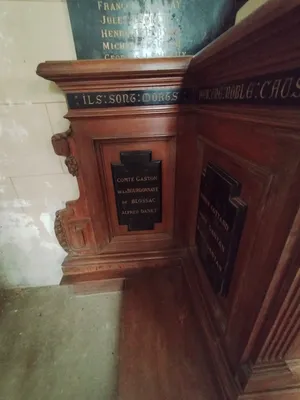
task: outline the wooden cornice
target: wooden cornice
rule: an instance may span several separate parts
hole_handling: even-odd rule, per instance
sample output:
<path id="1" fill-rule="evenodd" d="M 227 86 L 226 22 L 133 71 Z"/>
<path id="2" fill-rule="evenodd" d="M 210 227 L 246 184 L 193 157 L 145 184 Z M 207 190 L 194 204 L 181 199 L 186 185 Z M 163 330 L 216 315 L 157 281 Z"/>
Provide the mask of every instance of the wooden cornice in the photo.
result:
<path id="1" fill-rule="evenodd" d="M 37 74 L 43 78 L 57 82 L 73 80 L 117 79 L 151 78 L 164 77 L 178 77 L 183 76 L 189 64 L 191 57 L 168 57 L 166 58 L 138 59 L 99 60 L 87 60 L 65 61 L 49 61 L 39 64 L 37 70 Z"/>

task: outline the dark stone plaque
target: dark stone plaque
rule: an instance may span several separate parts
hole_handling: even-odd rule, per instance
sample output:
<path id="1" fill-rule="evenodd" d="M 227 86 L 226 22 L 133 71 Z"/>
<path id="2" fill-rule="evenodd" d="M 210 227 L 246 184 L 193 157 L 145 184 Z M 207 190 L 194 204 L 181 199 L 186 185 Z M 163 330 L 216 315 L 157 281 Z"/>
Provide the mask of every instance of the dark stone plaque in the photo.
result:
<path id="1" fill-rule="evenodd" d="M 154 224 L 162 221 L 161 198 L 161 161 L 152 161 L 152 151 L 131 151 L 120 153 L 121 164 L 111 164 L 112 170 L 119 225 L 128 225 L 128 231 L 150 230 L 154 229 Z"/>
<path id="2" fill-rule="evenodd" d="M 78 59 L 96 59 L 143 58 L 188 55 L 193 55 L 234 24 L 237 8 L 235 0 L 125 0 L 119 1 L 105 0 L 67 0 L 76 51 Z"/>
<path id="3" fill-rule="evenodd" d="M 235 179 L 223 170 L 215 165 L 208 163 L 202 175 L 198 211 L 196 238 L 199 256 L 208 277 L 216 293 L 226 296 L 228 292 L 239 243 L 246 215 L 247 205 L 239 197 L 241 189 L 241 184 Z"/>

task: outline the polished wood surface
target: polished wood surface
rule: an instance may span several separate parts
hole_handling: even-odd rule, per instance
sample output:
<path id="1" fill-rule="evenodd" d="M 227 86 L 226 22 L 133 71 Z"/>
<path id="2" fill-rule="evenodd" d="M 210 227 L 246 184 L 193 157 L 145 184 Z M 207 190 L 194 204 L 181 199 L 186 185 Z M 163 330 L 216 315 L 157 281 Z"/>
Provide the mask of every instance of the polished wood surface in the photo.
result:
<path id="1" fill-rule="evenodd" d="M 171 268 L 142 274 L 125 281 L 123 291 L 121 311 L 121 325 L 119 353 L 119 398 L 123 400 L 164 400 L 168 399 L 177 400 L 193 400 L 198 399 L 217 400 L 221 398 L 218 390 L 201 330 L 201 326 L 194 313 L 191 304 L 189 291 L 182 272 L 180 268 Z"/>
<path id="2" fill-rule="evenodd" d="M 204 321 L 204 330 L 220 383 L 230 399 L 243 392 L 247 382 L 254 372 L 264 383 L 260 388 L 262 396 L 276 379 L 277 369 L 269 369 L 267 381 L 264 368 L 259 368 L 260 364 L 273 364 L 297 357 L 297 345 L 299 333 L 299 258 L 300 222 L 299 217 L 300 191 L 300 166 L 299 162 L 300 142 L 299 126 L 300 122 L 298 108 L 291 105 L 274 106 L 266 105 L 229 104 L 224 101 L 217 104 L 198 104 L 193 107 L 193 116 L 178 124 L 176 165 L 185 166 L 176 170 L 176 207 L 177 217 L 175 228 L 182 246 L 190 246 L 189 257 L 184 260 L 186 272 L 200 320 Z M 185 78 L 185 86 L 208 87 L 252 78 L 258 75 L 283 72 L 300 67 L 300 50 L 293 38 L 300 35 L 300 1 L 272 1 L 222 36 L 192 59 Z M 196 218 L 201 172 L 208 162 L 212 162 L 226 171 L 242 184 L 241 198 L 249 205 L 228 296 L 224 298 L 214 293 L 194 248 L 195 240 Z M 283 385 L 281 394 L 283 399 L 288 385 Z M 300 391 L 300 380 L 293 389 Z M 284 364 L 288 371 L 288 364 Z"/>
<path id="3" fill-rule="evenodd" d="M 136 59 L 108 60 L 93 60 L 59 61 L 48 61 L 39 65 L 37 69 L 37 74 L 45 78 L 58 82 L 63 87 L 74 80 L 85 81 L 95 79 L 99 81 L 120 76 L 124 79 L 149 78 L 154 78 L 161 77 L 165 79 L 168 77 L 179 77 L 187 68 L 191 57 L 168 57 L 164 58 L 138 59 L 138 62 Z M 108 80 L 107 84 L 111 83 Z"/>
<path id="4" fill-rule="evenodd" d="M 98 272 L 98 276 L 104 278 L 115 277 L 121 271 L 121 275 L 125 276 L 138 266 L 142 268 L 147 267 L 149 259 L 167 260 L 173 251 L 175 255 L 178 251 L 174 228 L 176 139 L 178 105 L 168 105 L 134 106 L 104 108 L 70 109 L 66 116 L 71 122 L 70 128 L 67 132 L 54 135 L 52 142 L 55 151 L 58 155 L 66 157 L 66 163 L 70 173 L 77 178 L 80 194 L 79 199 L 68 202 L 65 209 L 58 212 L 55 225 L 57 238 L 68 254 L 63 264 L 63 271 L 65 276 Z M 37 70 L 38 74 L 57 83 L 65 93 L 104 92 L 123 90 L 142 90 L 146 89 L 179 90 L 190 59 L 189 57 L 145 60 L 104 60 L 61 62 L 48 62 L 40 64 Z M 162 170 L 162 222 L 154 224 L 154 230 L 129 231 L 127 226 L 119 226 L 112 176 L 111 163 L 120 163 L 120 152 L 140 150 L 152 150 L 152 160 L 161 160 Z M 151 262 L 154 267 L 160 263 Z"/>

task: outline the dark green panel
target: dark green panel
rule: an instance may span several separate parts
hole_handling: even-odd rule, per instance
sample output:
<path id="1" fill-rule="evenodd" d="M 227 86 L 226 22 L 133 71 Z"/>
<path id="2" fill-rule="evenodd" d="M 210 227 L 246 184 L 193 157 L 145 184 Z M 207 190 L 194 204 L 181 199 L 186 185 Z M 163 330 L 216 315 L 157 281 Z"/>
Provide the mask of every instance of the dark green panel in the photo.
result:
<path id="1" fill-rule="evenodd" d="M 187 55 L 193 55 L 231 26 L 235 18 L 235 0 L 125 0 L 121 1 L 75 0 L 67 0 L 75 44 L 78 59 L 125 58 L 144 58 Z"/>

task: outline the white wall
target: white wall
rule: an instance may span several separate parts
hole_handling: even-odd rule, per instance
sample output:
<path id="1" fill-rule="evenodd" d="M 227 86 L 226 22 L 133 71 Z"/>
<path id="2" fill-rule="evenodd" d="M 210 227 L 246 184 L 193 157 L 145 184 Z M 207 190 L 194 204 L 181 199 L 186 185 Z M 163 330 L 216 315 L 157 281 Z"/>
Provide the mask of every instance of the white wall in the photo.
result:
<path id="1" fill-rule="evenodd" d="M 65 2 L 57 0 L 34 0 L 0 1 L 0 286 L 30 286 L 55 284 L 59 283 L 61 275 L 61 263 L 66 254 L 58 244 L 54 234 L 53 226 L 55 211 L 64 207 L 65 201 L 78 198 L 77 180 L 68 174 L 63 159 L 55 155 L 51 143 L 51 135 L 68 129 L 68 122 L 62 118 L 67 108 L 62 94 L 53 84 L 35 75 L 37 64 L 46 60 L 59 60 L 76 59 L 67 6 Z"/>

